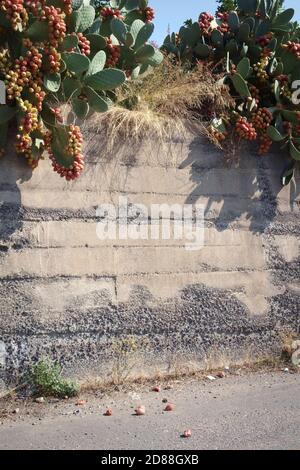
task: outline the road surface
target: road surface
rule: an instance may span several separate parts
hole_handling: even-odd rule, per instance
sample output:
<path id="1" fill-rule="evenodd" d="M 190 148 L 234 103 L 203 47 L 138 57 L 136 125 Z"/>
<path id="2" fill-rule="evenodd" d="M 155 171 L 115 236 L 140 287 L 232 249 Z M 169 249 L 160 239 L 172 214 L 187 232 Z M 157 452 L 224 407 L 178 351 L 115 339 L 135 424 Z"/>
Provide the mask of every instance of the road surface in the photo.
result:
<path id="1" fill-rule="evenodd" d="M 106 450 L 121 449 L 167 450 L 213 449 L 300 449 L 300 373 L 271 372 L 242 375 L 232 375 L 211 382 L 207 379 L 203 381 L 192 380 L 173 384 L 171 389 L 163 389 L 158 393 L 151 391 L 151 387 L 140 387 L 128 392 L 120 392 L 105 396 L 94 393 L 86 396 L 86 405 L 76 406 L 76 399 L 32 405 L 20 409 L 17 413 L 4 420 L 0 428 L 0 449 L 99 449 Z M 134 410 L 140 403 L 146 407 L 146 416 L 134 416 Z M 175 409 L 171 412 L 164 412 L 164 399 L 175 404 Z M 186 439 L 180 437 L 184 429 L 191 429 L 193 437 Z M 111 417 L 102 416 L 107 406 L 114 411 Z"/>

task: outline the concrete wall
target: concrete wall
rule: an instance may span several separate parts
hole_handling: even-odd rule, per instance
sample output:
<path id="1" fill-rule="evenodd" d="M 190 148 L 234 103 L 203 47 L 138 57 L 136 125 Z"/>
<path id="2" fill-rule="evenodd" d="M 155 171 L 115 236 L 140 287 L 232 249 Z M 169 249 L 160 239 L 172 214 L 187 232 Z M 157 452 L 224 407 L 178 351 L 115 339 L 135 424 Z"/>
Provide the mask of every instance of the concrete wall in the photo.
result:
<path id="1" fill-rule="evenodd" d="M 213 350 L 226 354 L 242 354 L 251 347 L 255 355 L 277 350 L 280 346 L 279 333 L 286 328 L 296 331 L 300 328 L 299 236 L 300 195 L 294 185 L 281 189 L 279 177 L 283 164 L 283 156 L 257 157 L 249 151 L 244 152 L 239 168 L 227 168 L 221 155 L 209 144 L 201 139 L 160 148 L 147 144 L 137 150 L 130 145 L 105 157 L 101 152 L 101 138 L 94 134 L 89 144 L 86 172 L 77 182 L 67 183 L 54 174 L 47 160 L 32 174 L 13 153 L 0 162 L 0 274 L 0 367 L 2 380 L 8 380 L 12 372 L 22 371 L 29 362 L 44 355 L 60 359 L 72 373 L 82 374 L 82 370 L 101 373 L 113 359 L 113 345 L 116 339 L 133 333 L 148 340 L 146 359 L 147 364 L 167 363 L 174 356 L 200 360 Z M 96 237 L 96 207 L 105 202 L 117 202 L 120 195 L 127 196 L 130 204 L 205 204 L 205 247 L 199 251 L 187 251 L 182 240 L 134 240 L 102 241 Z"/>

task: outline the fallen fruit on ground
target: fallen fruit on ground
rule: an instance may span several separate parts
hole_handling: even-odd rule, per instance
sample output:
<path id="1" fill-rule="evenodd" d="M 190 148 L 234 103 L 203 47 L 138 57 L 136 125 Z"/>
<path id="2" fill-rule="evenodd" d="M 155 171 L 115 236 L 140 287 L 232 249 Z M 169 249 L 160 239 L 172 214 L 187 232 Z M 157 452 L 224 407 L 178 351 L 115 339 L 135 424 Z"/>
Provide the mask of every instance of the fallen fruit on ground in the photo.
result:
<path id="1" fill-rule="evenodd" d="M 112 409 L 109 408 L 105 411 L 104 416 L 112 416 Z"/>
<path id="2" fill-rule="evenodd" d="M 168 403 L 165 408 L 164 411 L 170 412 L 174 410 L 174 404 Z"/>
<path id="3" fill-rule="evenodd" d="M 76 406 L 84 406 L 86 403 L 86 401 L 82 399 L 78 400 L 77 399 Z"/>
<path id="4" fill-rule="evenodd" d="M 220 371 L 217 373 L 217 377 L 220 378 L 225 378 L 226 376 L 225 372 L 224 371 Z"/>
<path id="5" fill-rule="evenodd" d="M 144 406 L 140 405 L 142 406 L 137 407 L 135 411 L 136 415 L 139 416 L 145 415 L 145 406 Z"/>
<path id="6" fill-rule="evenodd" d="M 192 434 L 192 432 L 189 428 L 188 430 L 185 430 L 183 434 L 183 437 L 186 438 L 190 438 Z"/>

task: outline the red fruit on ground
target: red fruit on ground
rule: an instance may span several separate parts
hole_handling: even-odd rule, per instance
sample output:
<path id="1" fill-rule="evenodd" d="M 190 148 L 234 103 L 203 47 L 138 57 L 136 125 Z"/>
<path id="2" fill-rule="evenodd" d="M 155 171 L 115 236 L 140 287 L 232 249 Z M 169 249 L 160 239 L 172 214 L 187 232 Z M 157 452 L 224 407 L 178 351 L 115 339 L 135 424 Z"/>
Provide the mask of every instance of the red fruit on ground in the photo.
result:
<path id="1" fill-rule="evenodd" d="M 86 401 L 82 399 L 81 399 L 76 402 L 76 406 L 82 406 L 86 404 Z"/>
<path id="2" fill-rule="evenodd" d="M 224 371 L 220 371 L 217 373 L 217 377 L 220 378 L 225 378 L 226 376 L 225 372 Z"/>
<path id="3" fill-rule="evenodd" d="M 145 406 L 140 406 L 136 408 L 135 412 L 137 416 L 140 416 L 145 415 Z"/>
<path id="4" fill-rule="evenodd" d="M 112 409 L 108 408 L 104 414 L 104 416 L 112 416 Z"/>
<path id="5" fill-rule="evenodd" d="M 169 412 L 174 410 L 174 405 L 170 403 L 168 403 L 165 408 L 164 411 L 168 411 Z"/>
<path id="6" fill-rule="evenodd" d="M 190 438 L 192 434 L 192 432 L 189 428 L 188 430 L 185 430 L 183 434 L 183 437 L 186 438 Z"/>

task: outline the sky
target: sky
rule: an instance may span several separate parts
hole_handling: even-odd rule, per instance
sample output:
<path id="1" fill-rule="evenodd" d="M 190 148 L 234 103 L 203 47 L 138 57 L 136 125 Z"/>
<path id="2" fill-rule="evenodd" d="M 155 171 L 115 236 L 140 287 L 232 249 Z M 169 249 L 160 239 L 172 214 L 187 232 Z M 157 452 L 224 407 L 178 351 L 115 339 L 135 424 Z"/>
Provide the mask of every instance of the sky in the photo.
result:
<path id="1" fill-rule="evenodd" d="M 186 19 L 191 18 L 196 21 L 200 12 L 207 11 L 213 13 L 216 11 L 216 1 L 212 0 L 149 0 L 149 5 L 154 8 L 156 13 L 155 24 L 155 30 L 152 39 L 158 42 L 159 46 L 167 35 L 168 25 L 170 25 L 170 31 L 178 31 Z M 300 20 L 300 9 L 299 0 L 286 0 L 285 3 L 286 8 L 295 8 L 295 19 Z"/>

